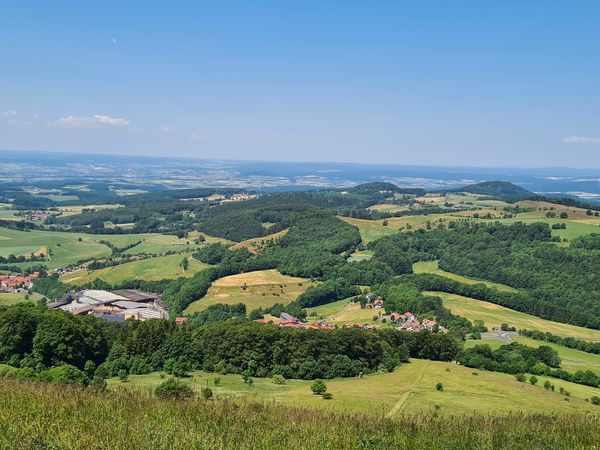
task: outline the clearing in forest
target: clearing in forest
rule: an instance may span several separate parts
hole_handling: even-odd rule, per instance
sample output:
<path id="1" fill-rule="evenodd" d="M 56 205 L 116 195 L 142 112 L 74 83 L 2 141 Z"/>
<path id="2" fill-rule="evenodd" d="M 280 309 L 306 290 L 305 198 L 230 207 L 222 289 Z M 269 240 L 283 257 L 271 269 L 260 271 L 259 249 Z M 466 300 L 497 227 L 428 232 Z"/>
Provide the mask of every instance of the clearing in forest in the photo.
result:
<path id="1" fill-rule="evenodd" d="M 445 306 L 453 313 L 471 320 L 483 320 L 486 326 L 490 329 L 494 328 L 499 329 L 502 323 L 506 323 L 519 329 L 535 329 L 548 332 L 565 337 L 569 336 L 592 341 L 600 341 L 600 330 L 595 330 L 568 324 L 555 322 L 517 311 L 492 303 L 458 295 L 435 291 L 431 292 L 424 292 L 427 294 L 441 297 Z"/>
<path id="2" fill-rule="evenodd" d="M 276 270 L 263 270 L 229 276 L 216 280 L 208 291 L 205 297 L 194 302 L 185 310 L 185 314 L 202 311 L 212 305 L 220 303 L 228 304 L 245 303 L 248 312 L 259 307 L 269 307 L 276 303 L 287 304 L 294 300 L 309 287 L 317 284 L 307 279 L 287 276 L 282 274 Z"/>

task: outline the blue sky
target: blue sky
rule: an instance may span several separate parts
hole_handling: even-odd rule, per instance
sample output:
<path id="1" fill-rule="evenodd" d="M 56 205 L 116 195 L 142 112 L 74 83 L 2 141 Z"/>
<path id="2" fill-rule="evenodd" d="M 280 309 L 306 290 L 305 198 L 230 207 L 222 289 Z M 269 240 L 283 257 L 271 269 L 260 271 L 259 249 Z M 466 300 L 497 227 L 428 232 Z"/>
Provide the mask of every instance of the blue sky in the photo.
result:
<path id="1" fill-rule="evenodd" d="M 202 158 L 371 162 L 375 163 L 530 167 L 543 166 L 600 167 L 600 2 L 596 1 L 333 1 L 169 1 L 36 2 L 0 0 L 0 149 L 190 156 Z"/>

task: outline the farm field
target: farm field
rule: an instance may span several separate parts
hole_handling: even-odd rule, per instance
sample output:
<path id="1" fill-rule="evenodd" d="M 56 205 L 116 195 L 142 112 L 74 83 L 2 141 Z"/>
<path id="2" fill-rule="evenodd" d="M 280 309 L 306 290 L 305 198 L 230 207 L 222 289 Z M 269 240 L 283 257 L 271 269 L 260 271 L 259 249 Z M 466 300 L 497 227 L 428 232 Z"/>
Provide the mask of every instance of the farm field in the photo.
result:
<path id="1" fill-rule="evenodd" d="M 10 209 L 10 207 L 6 207 L 0 206 L 0 219 L 9 220 L 22 220 L 22 218 L 17 216 L 15 216 L 16 210 Z"/>
<path id="2" fill-rule="evenodd" d="M 123 207 L 123 205 L 117 204 L 98 204 L 94 205 L 84 205 L 64 206 L 60 206 L 56 208 L 62 215 L 64 217 L 81 214 L 83 209 L 103 210 L 108 209 L 114 209 Z"/>
<path id="3" fill-rule="evenodd" d="M 346 300 L 342 300 L 346 302 L 346 304 L 328 316 L 326 321 L 330 324 L 344 325 L 345 324 L 357 324 L 379 325 L 381 324 L 373 321 L 374 316 L 385 313 L 384 309 L 361 309 L 360 304 L 358 303 L 351 303 Z"/>
<path id="4" fill-rule="evenodd" d="M 459 275 L 439 269 L 438 265 L 438 261 L 426 261 L 424 262 L 418 262 L 413 264 L 413 269 L 414 273 L 427 273 L 439 275 L 459 282 L 471 285 L 476 284 L 485 284 L 487 287 L 496 289 L 500 291 L 515 292 L 518 290 L 514 288 L 500 283 L 492 282 Z"/>
<path id="5" fill-rule="evenodd" d="M 373 205 L 367 208 L 368 210 L 384 212 L 393 213 L 403 211 L 405 211 L 409 209 L 407 206 L 391 204 L 392 203 L 381 203 L 383 204 L 379 204 Z"/>
<path id="6" fill-rule="evenodd" d="M 575 372 L 578 370 L 590 370 L 600 375 L 600 355 L 588 353 L 544 341 L 539 341 L 519 335 L 510 336 L 515 342 L 535 348 L 542 345 L 551 347 L 557 351 L 561 359 L 561 367 L 570 372 Z M 465 341 L 465 347 L 469 348 L 479 344 L 485 344 L 490 345 L 491 349 L 495 349 L 506 343 L 496 339 L 485 338 L 481 340 L 469 340 Z"/>
<path id="7" fill-rule="evenodd" d="M 119 247 L 141 241 L 143 242 L 123 253 L 130 254 L 135 254 L 147 252 L 152 253 L 162 253 L 170 250 L 181 251 L 198 246 L 185 239 L 180 239 L 172 235 L 148 234 L 100 235 L 34 230 L 29 232 L 21 231 L 0 227 L 0 256 L 19 255 L 27 255 L 37 252 L 43 247 L 52 252 L 51 261 L 43 262 L 51 269 L 76 263 L 80 260 L 93 257 L 97 258 L 108 257 L 111 253 L 111 249 L 99 241 L 105 240 Z M 25 262 L 17 265 L 24 267 L 31 264 Z"/>
<path id="8" fill-rule="evenodd" d="M 0 292 L 0 306 L 7 305 L 12 305 L 26 301 L 34 301 L 42 298 L 42 296 L 36 293 L 29 294 L 29 299 L 25 299 L 26 293 L 16 293 Z"/>
<path id="9" fill-rule="evenodd" d="M 343 299 L 334 302 L 310 308 L 304 308 L 306 309 L 309 320 L 315 317 L 324 319 L 332 315 L 337 313 L 350 303 L 348 299 Z"/>
<path id="10" fill-rule="evenodd" d="M 558 392 L 546 391 L 542 386 L 546 377 L 539 377 L 538 386 L 518 382 L 510 375 L 475 370 L 449 363 L 412 359 L 410 363 L 404 364 L 391 373 L 368 375 L 361 379 L 357 378 L 325 380 L 329 391 L 333 396 L 332 400 L 326 401 L 310 392 L 310 381 L 288 380 L 285 385 L 275 385 L 270 379 L 255 378 L 252 386 L 245 383 L 240 375 L 223 375 L 196 371 L 186 380 L 197 391 L 208 384 L 218 399 L 239 398 L 306 407 L 371 413 L 380 416 L 394 417 L 404 414 L 440 412 L 449 415 L 458 415 L 478 413 L 545 412 L 551 410 L 556 413 L 597 412 L 597 407 L 583 400 L 597 394 L 597 389 L 550 378 L 557 388 L 561 386 L 571 392 L 571 400 L 567 403 Z M 162 381 L 158 372 L 146 375 L 131 375 L 125 384 L 115 379 L 108 380 L 110 390 L 138 388 L 146 391 L 155 387 Z M 444 392 L 437 391 L 435 387 L 439 381 L 444 385 Z M 221 378 L 221 386 L 214 386 L 214 377 Z"/>
<path id="11" fill-rule="evenodd" d="M 455 314 L 465 317 L 470 320 L 483 320 L 489 329 L 496 328 L 500 328 L 501 323 L 506 323 L 519 329 L 536 329 L 553 333 L 562 336 L 569 336 L 592 341 L 600 341 L 600 330 L 595 330 L 551 321 L 527 314 L 509 309 L 499 305 L 458 295 L 435 291 L 426 293 L 441 297 L 445 306 Z"/>
<path id="12" fill-rule="evenodd" d="M 204 297 L 192 303 L 183 313 L 187 314 L 202 311 L 210 306 L 218 303 L 229 304 L 244 303 L 249 311 L 262 307 L 269 307 L 276 303 L 287 304 L 294 300 L 309 287 L 315 285 L 310 280 L 283 275 L 275 270 L 263 270 L 224 277 L 214 282 Z"/>
<path id="13" fill-rule="evenodd" d="M 111 267 L 90 271 L 83 269 L 64 275 L 59 279 L 64 283 L 79 286 L 90 282 L 98 278 L 113 285 L 116 285 L 128 280 L 147 280 L 151 281 L 165 279 L 172 279 L 180 277 L 192 277 L 195 273 L 210 267 L 210 265 L 202 263 L 186 254 L 177 254 L 129 262 Z M 184 257 L 188 259 L 189 265 L 188 269 L 184 272 L 180 265 Z"/>
<path id="14" fill-rule="evenodd" d="M 445 203 L 450 203 L 456 206 L 467 207 L 474 208 L 472 207 L 489 208 L 502 208 L 509 205 L 505 202 L 500 200 L 495 200 L 485 199 L 485 196 L 468 193 L 449 193 L 445 195 L 430 196 L 418 197 L 414 200 L 424 204 L 434 205 L 438 207 L 443 207 Z"/>
<path id="15" fill-rule="evenodd" d="M 255 253 L 261 248 L 264 243 L 271 241 L 275 241 L 287 233 L 288 229 L 283 230 L 263 237 L 249 239 L 235 244 L 229 248 L 234 249 L 244 248 L 253 253 Z"/>

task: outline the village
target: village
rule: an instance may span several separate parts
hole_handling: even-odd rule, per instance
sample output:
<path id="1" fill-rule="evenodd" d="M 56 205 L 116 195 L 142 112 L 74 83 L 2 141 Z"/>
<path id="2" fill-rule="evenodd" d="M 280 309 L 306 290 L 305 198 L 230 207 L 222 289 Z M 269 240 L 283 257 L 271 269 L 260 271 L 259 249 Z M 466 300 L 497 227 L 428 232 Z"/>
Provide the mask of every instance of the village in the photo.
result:
<path id="1" fill-rule="evenodd" d="M 408 311 L 400 313 L 381 314 L 384 310 L 384 301 L 380 298 L 373 299 L 373 294 L 369 292 L 366 296 L 367 302 L 364 307 L 368 309 L 379 310 L 380 314 L 376 315 L 373 320 L 376 324 L 362 323 L 347 323 L 343 325 L 343 328 L 371 329 L 386 324 L 390 325 L 397 329 L 402 331 L 417 332 L 424 330 L 435 332 L 442 330 L 435 320 L 424 318 L 419 321 L 414 314 Z M 273 317 L 269 317 L 256 320 L 256 322 L 264 324 L 272 324 L 284 328 L 294 328 L 317 329 L 333 330 L 339 327 L 337 324 L 329 324 L 325 318 L 312 323 L 304 322 L 298 318 L 284 312 L 280 314 L 279 318 Z"/>
<path id="2" fill-rule="evenodd" d="M 0 275 L 0 292 L 7 292 L 12 293 L 25 292 L 32 288 L 34 279 L 39 277 L 39 272 L 32 272 L 31 274 L 25 275 L 20 274 Z"/>

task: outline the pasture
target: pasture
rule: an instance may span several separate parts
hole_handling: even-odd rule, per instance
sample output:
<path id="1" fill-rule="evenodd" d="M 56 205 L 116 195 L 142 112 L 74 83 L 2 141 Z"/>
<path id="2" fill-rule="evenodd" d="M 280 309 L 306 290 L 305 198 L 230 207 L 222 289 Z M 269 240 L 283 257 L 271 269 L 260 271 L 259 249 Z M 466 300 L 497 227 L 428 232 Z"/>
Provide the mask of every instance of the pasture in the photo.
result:
<path id="1" fill-rule="evenodd" d="M 276 385 L 269 379 L 255 377 L 252 386 L 244 383 L 241 375 L 195 372 L 186 380 L 197 391 L 208 384 L 218 399 L 240 399 L 273 402 L 279 404 L 341 411 L 366 412 L 380 416 L 395 417 L 405 414 L 430 413 L 435 412 L 448 415 L 458 415 L 478 413 L 543 412 L 551 410 L 556 413 L 597 412 L 597 407 L 583 400 L 597 394 L 597 389 L 550 378 L 557 388 L 561 386 L 571 392 L 571 398 L 568 402 L 557 392 L 546 391 L 542 386 L 546 378 L 540 376 L 538 386 L 518 382 L 510 375 L 475 370 L 450 363 L 413 359 L 409 363 L 401 365 L 392 373 L 384 373 L 355 378 L 325 380 L 333 399 L 326 401 L 312 394 L 309 381 L 288 379 L 284 385 Z M 137 388 L 144 390 L 154 389 L 162 380 L 157 372 L 146 375 L 131 375 L 127 384 L 114 379 L 109 380 L 109 389 L 114 390 Z M 440 393 L 435 387 L 440 381 L 445 389 Z M 214 380 L 217 376 L 221 379 L 220 386 L 214 386 Z"/>
<path id="2" fill-rule="evenodd" d="M 379 204 L 373 205 L 367 208 L 368 210 L 375 211 L 383 212 L 392 213 L 403 211 L 410 209 L 406 206 L 402 205 L 398 205 L 390 203 L 382 203 L 384 204 Z"/>
<path id="3" fill-rule="evenodd" d="M 265 244 L 276 241 L 288 232 L 288 228 L 283 230 L 266 236 L 256 238 L 252 238 L 235 244 L 230 247 L 232 249 L 237 249 L 244 248 L 253 253 L 257 253 Z"/>
<path id="4" fill-rule="evenodd" d="M 413 264 L 413 269 L 414 273 L 427 273 L 442 276 L 462 283 L 471 285 L 476 284 L 485 284 L 487 287 L 496 289 L 500 291 L 511 292 L 515 292 L 518 290 L 512 287 L 502 284 L 460 275 L 445 271 L 438 267 L 438 261 L 426 261 L 424 262 L 418 262 Z"/>
<path id="5" fill-rule="evenodd" d="M 59 279 L 64 283 L 80 286 L 90 282 L 96 279 L 100 279 L 112 285 L 118 285 L 125 281 L 132 280 L 146 280 L 150 281 L 166 279 L 173 279 L 181 277 L 192 277 L 195 273 L 210 267 L 210 265 L 202 263 L 186 254 L 176 254 L 129 262 L 111 267 L 91 271 L 82 269 L 64 275 Z M 189 266 L 187 270 L 183 271 L 181 263 L 184 258 L 188 260 Z"/>
<path id="6" fill-rule="evenodd" d="M 99 241 L 107 241 L 118 247 L 122 247 L 141 241 L 140 244 L 123 253 L 132 255 L 142 253 L 163 253 L 169 251 L 183 251 L 197 247 L 193 242 L 185 239 L 180 239 L 173 235 L 147 234 L 98 235 L 49 231 L 43 230 L 21 231 L 0 227 L 0 256 L 19 255 L 27 255 L 38 252 L 43 246 L 51 253 L 48 261 L 44 262 L 50 269 L 74 264 L 83 259 L 92 258 L 103 258 L 111 255 L 111 249 Z M 25 267 L 31 263 L 22 263 L 17 265 Z"/>
<path id="7" fill-rule="evenodd" d="M 29 296 L 26 292 L 20 293 L 4 292 L 0 292 L 0 306 L 10 306 L 19 303 L 27 301 L 33 301 L 38 300 L 42 298 L 42 296 L 36 293 L 29 294 Z M 25 297 L 28 296 L 28 298 Z"/>
<path id="8" fill-rule="evenodd" d="M 512 310 L 499 305 L 458 295 L 435 291 L 425 293 L 427 294 L 441 297 L 445 306 L 453 313 L 471 320 L 483 320 L 489 329 L 495 328 L 499 329 L 502 323 L 506 323 L 519 329 L 536 329 L 553 333 L 562 336 L 569 336 L 592 341 L 600 341 L 600 330 L 595 330 L 568 324 L 555 322 L 524 313 Z"/>
<path id="9" fill-rule="evenodd" d="M 210 306 L 218 303 L 229 304 L 244 303 L 249 311 L 258 308 L 269 307 L 276 303 L 287 304 L 294 300 L 309 287 L 315 285 L 311 280 L 283 275 L 275 270 L 263 270 L 224 277 L 214 282 L 204 297 L 192 303 L 183 313 L 188 314 L 204 310 Z"/>

